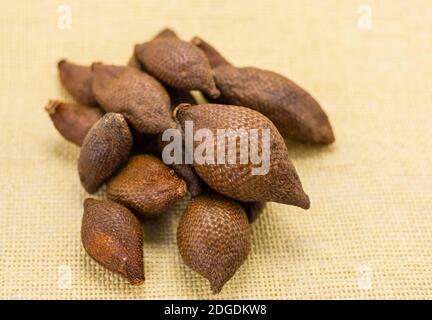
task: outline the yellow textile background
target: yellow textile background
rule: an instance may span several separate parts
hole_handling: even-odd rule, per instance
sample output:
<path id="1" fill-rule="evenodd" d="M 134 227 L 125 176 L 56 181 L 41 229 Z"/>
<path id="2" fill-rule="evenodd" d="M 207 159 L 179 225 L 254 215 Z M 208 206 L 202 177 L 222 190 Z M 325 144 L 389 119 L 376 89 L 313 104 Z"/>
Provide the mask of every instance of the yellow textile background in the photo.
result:
<path id="1" fill-rule="evenodd" d="M 0 298 L 131 299 L 215 298 L 278 299 L 341 298 L 432 298 L 432 5 L 430 1 L 345 1 L 201 1 L 195 0 L 141 1 L 29 1 L 1 1 L 0 13 Z M 334 126 L 337 142 L 331 147 L 313 147 L 290 143 L 289 152 L 313 204 L 309 211 L 277 204 L 270 204 L 264 215 L 253 225 L 253 247 L 249 258 L 219 295 L 212 295 L 207 282 L 183 265 L 176 246 L 176 227 L 185 203 L 181 203 L 162 218 L 144 224 L 146 283 L 141 287 L 132 287 L 121 278 L 106 271 L 87 256 L 80 243 L 80 227 L 83 200 L 86 196 L 79 182 L 75 165 L 79 149 L 61 138 L 52 125 L 43 108 L 49 98 L 70 99 L 58 82 L 56 63 L 62 57 L 85 64 L 97 61 L 122 64 L 128 60 L 134 44 L 148 39 L 164 26 L 171 26 L 186 40 L 198 34 L 212 43 L 236 65 L 251 65 L 280 72 L 309 90 L 323 105 Z M 60 4 L 68 4 L 72 11 L 72 30 L 58 27 Z M 370 30 L 361 29 L 364 9 L 363 4 L 370 5 L 373 26 Z"/>

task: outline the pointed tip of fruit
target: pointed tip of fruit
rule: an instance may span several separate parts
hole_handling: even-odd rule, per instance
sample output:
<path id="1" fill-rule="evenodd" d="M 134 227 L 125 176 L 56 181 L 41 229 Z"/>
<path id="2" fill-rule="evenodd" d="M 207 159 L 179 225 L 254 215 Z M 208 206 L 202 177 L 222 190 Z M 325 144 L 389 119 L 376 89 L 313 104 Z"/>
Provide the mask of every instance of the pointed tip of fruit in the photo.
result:
<path id="1" fill-rule="evenodd" d="M 140 274 L 131 274 L 127 272 L 126 273 L 126 277 L 127 279 L 131 284 L 135 286 L 139 286 L 143 284 L 145 281 L 145 277 L 143 273 L 141 271 Z"/>
<path id="2" fill-rule="evenodd" d="M 141 44 L 135 44 L 134 48 L 134 52 L 135 58 L 136 56 L 138 60 L 139 60 L 138 58 L 140 54 L 143 49 L 143 47 L 145 43 Z"/>
<path id="3" fill-rule="evenodd" d="M 306 210 L 310 208 L 311 203 L 308 195 L 304 191 L 299 179 L 295 179 L 294 183 L 291 184 L 291 187 L 285 188 L 279 193 L 267 201 L 271 201 L 294 206 L 299 207 Z"/>
<path id="4" fill-rule="evenodd" d="M 220 97 L 220 92 L 215 86 L 207 90 L 207 92 L 206 92 L 211 98 L 216 99 Z"/>
<path id="5" fill-rule="evenodd" d="M 298 199 L 297 206 L 303 209 L 308 210 L 310 207 L 310 201 L 309 196 L 305 193 L 303 191 L 303 196 Z"/>
<path id="6" fill-rule="evenodd" d="M 167 27 L 163 29 L 152 39 L 154 40 L 164 38 L 178 38 L 178 36 L 174 30 L 168 27 Z"/>
<path id="7" fill-rule="evenodd" d="M 310 208 L 310 204 L 311 205 L 309 196 L 305 193 L 301 185 L 301 184 L 299 185 L 289 192 L 289 201 L 286 203 L 288 204 L 299 207 L 306 210 Z"/>
<path id="8" fill-rule="evenodd" d="M 62 59 L 58 61 L 57 65 L 59 69 L 66 63 L 68 63 L 66 59 Z"/>
<path id="9" fill-rule="evenodd" d="M 211 289 L 213 293 L 213 294 L 217 294 L 220 293 L 224 285 L 224 283 L 220 283 L 215 281 L 212 282 L 210 279 L 210 283 Z"/>
<path id="10" fill-rule="evenodd" d="M 198 46 L 203 42 L 202 39 L 196 36 L 191 39 L 191 43 L 195 45 L 196 46 Z"/>
<path id="11" fill-rule="evenodd" d="M 177 195 L 179 198 L 183 198 L 187 193 L 188 190 L 186 182 L 182 180 L 180 185 L 179 186 L 176 191 Z"/>
<path id="12" fill-rule="evenodd" d="M 95 71 L 98 67 L 102 67 L 103 65 L 103 63 L 101 62 L 95 62 L 91 64 L 90 67 L 91 71 Z"/>
<path id="13" fill-rule="evenodd" d="M 143 284 L 145 280 L 143 264 L 142 260 L 133 261 L 130 259 L 124 258 L 124 266 L 120 269 L 124 269 L 120 271 L 125 275 L 127 279 L 131 284 L 135 286 L 139 286 Z"/>
<path id="14" fill-rule="evenodd" d="M 327 124 L 327 125 L 320 128 L 319 133 L 320 133 L 318 142 L 324 144 L 331 144 L 335 142 L 335 138 L 334 133 L 330 124 Z"/>
<path id="15" fill-rule="evenodd" d="M 46 112 L 50 115 L 56 114 L 55 113 L 57 109 L 61 103 L 60 101 L 56 100 L 52 100 L 50 99 L 48 103 L 44 108 Z"/>
<path id="16" fill-rule="evenodd" d="M 140 285 L 144 284 L 145 280 L 143 277 L 142 279 L 138 279 L 134 280 L 134 282 L 129 279 L 130 283 L 135 286 L 142 286 Z"/>

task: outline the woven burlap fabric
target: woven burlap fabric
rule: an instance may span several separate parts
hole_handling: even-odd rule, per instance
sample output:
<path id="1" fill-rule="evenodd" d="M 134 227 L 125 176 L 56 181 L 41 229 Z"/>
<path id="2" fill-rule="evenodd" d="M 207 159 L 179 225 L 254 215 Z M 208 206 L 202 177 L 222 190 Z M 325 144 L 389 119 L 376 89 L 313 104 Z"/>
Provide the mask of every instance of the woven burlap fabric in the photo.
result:
<path id="1" fill-rule="evenodd" d="M 432 6 L 430 1 L 367 1 L 366 7 L 358 1 L 72 1 L 1 1 L 0 9 L 0 299 L 154 299 L 182 299 L 243 298 L 250 299 L 367 298 L 432 298 L 432 83 L 430 79 L 432 74 Z M 236 65 L 251 65 L 281 72 L 306 88 L 322 103 L 334 126 L 337 142 L 329 147 L 313 147 L 289 143 L 289 151 L 313 205 L 309 211 L 272 203 L 253 226 L 252 251 L 248 259 L 219 295 L 212 295 L 207 282 L 184 265 L 176 247 L 176 226 L 186 202 L 180 203 L 161 219 L 144 224 L 146 283 L 141 287 L 132 287 L 123 279 L 104 270 L 86 255 L 79 240 L 83 200 L 87 196 L 80 185 L 76 165 L 79 148 L 61 139 L 43 109 L 49 98 L 71 99 L 59 85 L 55 63 L 62 57 L 86 64 L 96 61 L 121 64 L 126 63 L 136 43 L 148 39 L 164 26 L 173 26 L 185 40 L 197 34 L 211 42 Z M 61 4 L 68 5 L 72 13 L 71 30 L 59 17 L 67 11 Z M 370 9 L 373 23 L 365 26 L 361 16 Z"/>

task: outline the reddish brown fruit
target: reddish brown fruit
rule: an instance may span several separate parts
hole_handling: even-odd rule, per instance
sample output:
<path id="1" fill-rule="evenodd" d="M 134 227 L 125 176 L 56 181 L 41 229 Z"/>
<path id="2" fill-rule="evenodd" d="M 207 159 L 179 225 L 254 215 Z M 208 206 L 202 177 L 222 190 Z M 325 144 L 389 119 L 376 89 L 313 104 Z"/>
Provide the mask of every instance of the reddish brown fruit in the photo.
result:
<path id="1" fill-rule="evenodd" d="M 260 112 L 269 118 L 276 126 L 283 137 L 297 141 L 310 143 L 323 144 L 333 143 L 335 139 L 331 125 L 326 114 L 318 103 L 309 93 L 293 82 L 280 74 L 273 72 L 251 67 L 237 68 L 231 65 L 218 51 L 205 41 L 196 37 L 191 41 L 204 52 L 209 60 L 214 70 L 216 84 L 221 93 L 220 102 L 248 107 Z"/>
<path id="2" fill-rule="evenodd" d="M 55 127 L 64 138 L 80 146 L 91 127 L 104 115 L 103 111 L 97 107 L 91 107 L 74 103 L 66 103 L 54 100 L 50 100 L 45 109 L 48 113 Z"/>
<path id="3" fill-rule="evenodd" d="M 98 105 L 91 88 L 92 84 L 93 75 L 90 67 L 86 66 L 77 65 L 69 62 L 65 60 L 61 60 L 58 64 L 59 73 L 61 82 L 66 90 L 67 90 L 76 101 L 82 104 L 92 106 L 96 106 Z"/>
<path id="4" fill-rule="evenodd" d="M 225 283 L 231 278 L 246 259 L 250 251 L 251 246 L 250 233 L 250 227 L 244 209 L 237 203 L 220 195 L 213 195 L 209 196 L 201 196 L 194 199 L 190 202 L 179 223 L 177 234 L 177 242 L 180 253 L 186 265 L 210 281 L 212 292 L 216 293 L 220 292 Z"/>
<path id="5" fill-rule="evenodd" d="M 205 41 L 198 37 L 194 37 L 191 42 L 200 49 L 204 52 L 208 59 L 210 64 L 213 69 L 219 66 L 224 65 L 231 65 L 231 63 L 226 60 L 215 48 Z"/>
<path id="6" fill-rule="evenodd" d="M 105 111 L 121 113 L 135 129 L 142 133 L 157 134 L 175 125 L 172 119 L 170 109 L 170 100 L 168 94 L 160 83 L 152 77 L 147 74 L 129 67 L 115 66 L 99 64 L 94 64 L 93 67 L 94 72 L 93 91 L 99 103 Z"/>
<path id="7" fill-rule="evenodd" d="M 244 105 L 262 113 L 269 118 L 273 122 L 284 137 L 298 141 L 321 144 L 329 144 L 335 141 L 333 132 L 327 116 L 320 106 L 312 96 L 297 85 L 283 76 L 273 72 L 250 67 L 240 68 L 229 66 L 220 66 L 214 70 L 217 84 L 223 95 L 222 101 L 232 104 Z"/>
<path id="8" fill-rule="evenodd" d="M 309 208 L 310 204 L 308 196 L 304 192 L 298 175 L 288 156 L 288 152 L 284 140 L 270 120 L 258 112 L 245 107 L 211 104 L 193 106 L 187 105 L 181 105 L 174 111 L 183 128 L 185 121 L 193 121 L 194 134 L 199 129 L 208 129 L 212 132 L 213 137 L 217 137 L 217 129 L 244 130 L 238 135 L 248 143 L 244 148 L 254 143 L 259 153 L 267 155 L 270 160 L 268 173 L 259 175 L 252 172 L 254 167 L 249 156 L 247 164 L 241 164 L 237 156 L 235 164 L 218 164 L 200 163 L 194 162 L 194 167 L 199 176 L 213 189 L 224 195 L 237 200 L 246 202 L 261 201 L 271 201 L 298 206 L 305 209 Z M 260 138 L 257 145 L 255 139 L 250 139 L 249 133 L 252 128 L 261 131 L 268 129 L 270 133 L 269 155 L 262 147 L 262 142 Z M 214 158 L 217 159 L 217 139 L 214 138 Z M 237 155 L 241 153 L 240 146 L 237 142 Z M 228 152 L 225 148 L 225 159 L 228 159 Z M 195 141 L 195 149 L 201 142 Z"/>
<path id="9" fill-rule="evenodd" d="M 163 37 L 135 46 L 135 55 L 144 67 L 146 71 L 165 83 L 171 86 L 184 91 L 199 90 L 216 99 L 220 94 L 215 84 L 211 67 L 204 53 L 192 44 L 173 37 Z"/>
<path id="10" fill-rule="evenodd" d="M 178 106 L 179 104 L 184 103 L 192 104 L 192 105 L 196 104 L 195 98 L 191 95 L 190 91 L 181 90 L 167 85 L 165 85 L 165 87 L 170 97 L 172 109 Z M 167 38 L 180 39 L 176 33 L 171 29 L 167 28 L 165 28 L 155 36 L 153 40 L 158 39 Z"/>
<path id="11" fill-rule="evenodd" d="M 83 187 L 90 193 L 96 192 L 99 188 L 123 163 L 127 161 L 132 145 L 132 135 L 123 116 L 119 114 L 111 113 L 107 113 L 92 127 L 85 138 L 82 146 L 78 163 L 78 168 L 79 174 Z"/>
<path id="12" fill-rule="evenodd" d="M 119 273 L 126 277 L 129 282 L 134 285 L 141 285 L 144 281 L 143 244 L 143 236 L 140 224 L 136 217 L 126 208 L 116 203 L 107 200 L 102 201 L 88 198 L 84 201 L 84 212 L 81 231 L 82 242 L 87 253 L 96 261 L 111 271 Z"/>
<path id="13" fill-rule="evenodd" d="M 168 167 L 155 157 L 148 155 L 133 156 L 127 164 L 107 183 L 107 191 L 108 197 L 112 200 L 122 204 L 147 218 L 155 217 L 163 213 L 171 207 L 174 202 L 184 197 L 186 193 L 186 183 L 175 175 L 174 171 Z"/>

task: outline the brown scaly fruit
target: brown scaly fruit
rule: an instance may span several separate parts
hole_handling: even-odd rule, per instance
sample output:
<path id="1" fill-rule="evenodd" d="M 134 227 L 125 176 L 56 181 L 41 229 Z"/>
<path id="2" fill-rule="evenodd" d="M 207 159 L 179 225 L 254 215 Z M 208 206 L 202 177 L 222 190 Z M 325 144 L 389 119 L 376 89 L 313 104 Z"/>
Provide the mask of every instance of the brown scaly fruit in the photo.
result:
<path id="1" fill-rule="evenodd" d="M 90 67 L 86 66 L 83 66 L 71 63 L 65 60 L 61 60 L 58 64 L 59 73 L 61 82 L 64 87 L 75 100 L 80 103 L 86 105 L 93 106 L 97 106 L 98 104 L 94 96 L 91 88 L 92 84 L 93 74 Z"/>
<path id="2" fill-rule="evenodd" d="M 182 90 L 169 86 L 165 84 L 165 87 L 170 97 L 171 103 L 171 107 L 173 108 L 177 107 L 180 103 L 196 104 L 196 102 L 194 98 L 190 93 L 189 91 Z M 174 39 L 180 39 L 177 34 L 173 30 L 169 28 L 165 28 L 156 35 L 152 40 L 159 39 L 169 38 Z"/>
<path id="3" fill-rule="evenodd" d="M 309 93 L 287 78 L 277 73 L 252 67 L 237 68 L 233 66 L 220 55 L 211 45 L 196 37 L 191 41 L 206 54 L 214 69 L 216 84 L 221 93 L 220 102 L 230 104 L 246 106 L 260 112 L 266 116 L 273 122 L 284 137 L 295 141 L 320 144 L 328 144 L 333 143 L 335 139 L 331 125 L 327 116 L 319 104 Z"/>
<path id="4" fill-rule="evenodd" d="M 80 146 L 91 127 L 103 116 L 104 112 L 98 107 L 90 107 L 85 105 L 74 103 L 68 103 L 55 100 L 50 100 L 45 109 L 48 113 L 55 127 L 64 138 L 73 143 Z"/>
<path id="5" fill-rule="evenodd" d="M 132 285 L 141 285 L 144 281 L 143 242 L 143 236 L 141 226 L 136 217 L 126 208 L 116 203 L 104 200 L 102 201 L 89 198 L 84 201 L 84 213 L 82 221 L 81 235 L 83 245 L 87 253 L 96 261 L 109 270 L 115 272 L 122 274 Z"/>
<path id="6" fill-rule="evenodd" d="M 180 220 L 177 233 L 177 242 L 180 253 L 186 265 L 210 281 L 212 292 L 216 293 L 220 292 L 225 283 L 230 279 L 246 259 L 250 251 L 251 246 L 250 233 L 250 228 L 246 214 L 244 210 L 239 204 L 232 200 L 219 195 L 213 194 L 214 195 L 202 196 L 193 199 L 189 204 Z"/>
<path id="7" fill-rule="evenodd" d="M 170 99 L 167 93 L 161 84 L 155 79 L 149 75 L 129 67 L 119 66 L 105 65 L 98 63 L 92 65 L 94 76 L 92 88 L 97 100 L 103 109 L 108 112 L 115 112 L 123 114 L 129 123 L 138 131 L 142 133 L 157 134 L 175 125 L 171 116 L 170 107 Z"/>
<path id="8" fill-rule="evenodd" d="M 90 193 L 96 192 L 103 183 L 127 160 L 132 147 L 132 136 L 125 119 L 121 114 L 111 113 L 107 113 L 91 128 L 84 140 L 82 146 L 78 162 L 78 169 L 81 182 L 84 188 Z"/>
<path id="9" fill-rule="evenodd" d="M 243 202 L 264 201 L 270 201 L 293 205 L 306 209 L 311 205 L 308 197 L 303 190 L 299 177 L 293 165 L 289 159 L 288 152 L 284 140 L 272 122 L 260 113 L 245 107 L 213 104 L 194 105 L 181 105 L 173 111 L 183 128 L 186 121 L 193 121 L 194 135 L 198 129 L 208 129 L 212 132 L 213 137 L 217 137 L 217 129 L 224 129 L 239 130 L 240 142 L 242 138 L 249 143 L 242 147 L 246 148 L 255 143 L 257 151 L 261 154 L 267 150 L 262 148 L 262 138 L 257 141 L 249 137 L 250 129 L 256 129 L 262 132 L 267 128 L 270 133 L 270 143 L 268 156 L 270 160 L 268 174 L 252 174 L 253 165 L 249 156 L 247 164 L 241 164 L 237 158 L 235 164 L 217 164 L 201 163 L 194 162 L 194 167 L 199 176 L 213 189 L 226 196 Z M 217 139 L 213 138 L 215 158 L 217 160 Z M 241 152 L 239 143 L 237 145 L 237 156 Z M 228 159 L 228 148 L 225 148 L 225 159 Z M 195 148 L 202 143 L 194 141 Z"/>
<path id="10" fill-rule="evenodd" d="M 168 167 L 161 161 L 155 157 L 150 155 L 139 155 L 131 158 L 128 162 L 107 184 L 107 194 L 109 199 L 122 204 L 146 218 L 150 218 L 158 216 L 166 211 L 172 206 L 174 202 L 182 198 L 186 195 L 187 190 L 185 181 L 177 177 L 173 170 Z"/>
<path id="11" fill-rule="evenodd" d="M 207 59 L 204 53 L 192 44 L 173 36 L 158 37 L 148 42 L 135 46 L 135 56 L 144 67 L 145 70 L 163 82 L 175 88 L 186 91 L 194 90 L 198 90 L 202 91 L 211 97 L 216 98 L 221 94 L 216 87 L 213 76 L 213 72 Z"/>
<path id="12" fill-rule="evenodd" d="M 197 104 L 194 98 L 189 91 L 181 90 L 170 86 L 166 84 L 163 84 L 170 98 L 172 109 L 181 103 Z M 180 39 L 177 35 L 172 29 L 166 28 L 159 32 L 152 40 L 159 39 L 169 38 L 176 39 Z M 144 72 L 145 72 L 143 65 L 139 62 L 137 58 L 133 55 L 128 62 L 128 66 Z"/>

